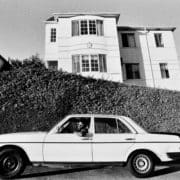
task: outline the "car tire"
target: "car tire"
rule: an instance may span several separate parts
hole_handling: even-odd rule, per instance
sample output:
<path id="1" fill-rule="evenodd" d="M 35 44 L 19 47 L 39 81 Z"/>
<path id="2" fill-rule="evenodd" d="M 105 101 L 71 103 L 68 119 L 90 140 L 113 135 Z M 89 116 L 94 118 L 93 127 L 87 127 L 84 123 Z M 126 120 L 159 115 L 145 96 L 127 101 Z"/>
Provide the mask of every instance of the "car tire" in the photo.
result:
<path id="1" fill-rule="evenodd" d="M 4 149 L 1 151 L 0 152 L 0 176 L 1 178 L 5 178 L 7 179 L 16 177 L 21 174 L 24 170 L 25 168 L 25 164 L 24 159 L 19 151 L 15 149 L 7 148 L 9 149 Z"/>
<path id="2" fill-rule="evenodd" d="M 136 153 L 132 155 L 129 159 L 128 163 L 128 167 L 133 175 L 139 178 L 142 178 L 151 176 L 154 171 L 154 168 L 155 164 L 154 164 L 152 156 L 150 154 L 143 152 L 144 153 L 138 152 L 140 153 Z"/>

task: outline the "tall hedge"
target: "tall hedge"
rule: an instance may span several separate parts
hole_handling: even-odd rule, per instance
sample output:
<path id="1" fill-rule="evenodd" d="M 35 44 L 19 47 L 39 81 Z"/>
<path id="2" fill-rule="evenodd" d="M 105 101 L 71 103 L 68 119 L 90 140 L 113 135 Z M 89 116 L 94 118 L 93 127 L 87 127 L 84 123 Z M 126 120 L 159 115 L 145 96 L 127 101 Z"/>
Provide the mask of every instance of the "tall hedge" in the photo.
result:
<path id="1" fill-rule="evenodd" d="M 74 113 L 91 113 L 114 114 L 128 116 L 149 131 L 157 131 L 180 132 L 180 92 L 133 86 L 129 86 L 121 83 L 117 83 L 103 80 L 96 80 L 91 78 L 87 78 L 59 71 L 51 71 L 46 69 L 40 62 L 36 63 L 28 61 L 24 63 L 14 62 L 14 67 L 9 71 L 2 72 L 0 75 L 0 133 L 27 131 L 47 131 L 65 116 Z"/>

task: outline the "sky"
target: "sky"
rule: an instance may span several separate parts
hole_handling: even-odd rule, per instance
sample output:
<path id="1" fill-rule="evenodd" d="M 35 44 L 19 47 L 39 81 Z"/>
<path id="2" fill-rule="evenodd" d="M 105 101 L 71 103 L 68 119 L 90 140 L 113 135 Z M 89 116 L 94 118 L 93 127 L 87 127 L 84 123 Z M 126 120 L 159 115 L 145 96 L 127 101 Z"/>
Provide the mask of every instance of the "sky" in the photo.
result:
<path id="1" fill-rule="evenodd" d="M 54 13 L 81 12 L 111 12 L 120 13 L 119 25 L 126 26 L 143 26 L 164 27 L 178 27 L 174 33 L 174 37 L 176 45 L 178 55 L 180 58 L 180 0 L 0 0 L 0 54 L 6 58 L 20 59 L 21 60 L 29 57 L 38 53 L 42 59 L 44 57 L 45 41 L 45 26 L 44 21 L 48 18 Z"/>

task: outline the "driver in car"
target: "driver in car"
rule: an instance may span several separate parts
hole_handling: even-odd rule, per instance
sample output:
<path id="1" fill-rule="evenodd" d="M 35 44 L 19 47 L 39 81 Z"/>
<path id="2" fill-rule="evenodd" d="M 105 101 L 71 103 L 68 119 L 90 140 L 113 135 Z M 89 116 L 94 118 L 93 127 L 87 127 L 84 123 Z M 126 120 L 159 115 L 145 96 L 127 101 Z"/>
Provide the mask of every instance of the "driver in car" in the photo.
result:
<path id="1" fill-rule="evenodd" d="M 88 127 L 84 122 L 80 121 L 76 123 L 78 124 L 77 125 L 76 134 L 77 132 L 79 136 L 86 136 L 88 132 Z"/>

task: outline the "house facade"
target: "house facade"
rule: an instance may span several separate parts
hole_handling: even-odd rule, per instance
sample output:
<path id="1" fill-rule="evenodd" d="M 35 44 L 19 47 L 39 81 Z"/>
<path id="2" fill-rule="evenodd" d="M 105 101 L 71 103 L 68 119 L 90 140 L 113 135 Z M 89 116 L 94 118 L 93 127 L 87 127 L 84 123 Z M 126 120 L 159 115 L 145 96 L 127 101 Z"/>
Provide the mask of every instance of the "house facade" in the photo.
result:
<path id="1" fill-rule="evenodd" d="M 72 73 L 80 74 L 84 76 L 90 76 L 96 78 L 101 78 L 114 81 L 145 86 L 152 87 L 176 90 L 180 90 L 180 63 L 178 59 L 173 36 L 174 27 L 165 27 L 161 28 L 147 27 L 128 27 L 120 26 L 119 18 L 121 14 L 111 13 L 103 13 L 61 14 L 57 13 L 45 21 L 45 62 L 48 68 L 66 71 Z"/>

